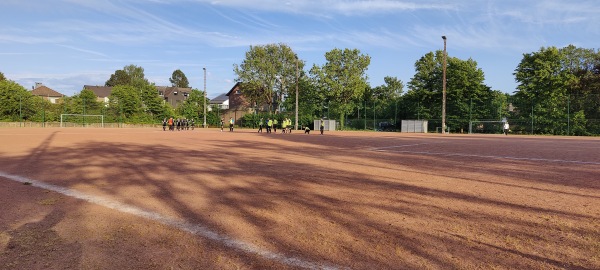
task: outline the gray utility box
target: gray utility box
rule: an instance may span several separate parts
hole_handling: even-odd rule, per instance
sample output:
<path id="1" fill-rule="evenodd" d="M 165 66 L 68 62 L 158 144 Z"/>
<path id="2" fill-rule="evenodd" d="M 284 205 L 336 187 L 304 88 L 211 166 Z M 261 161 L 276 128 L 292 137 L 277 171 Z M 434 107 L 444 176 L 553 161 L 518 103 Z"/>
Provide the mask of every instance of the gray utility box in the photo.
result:
<path id="1" fill-rule="evenodd" d="M 412 133 L 427 133 L 428 120 L 402 120 L 401 123 L 401 132 Z"/>
<path id="2" fill-rule="evenodd" d="M 314 120 L 314 129 L 316 130 L 320 130 L 321 122 L 322 121 L 324 121 L 324 131 L 335 131 L 336 129 L 336 120 Z"/>

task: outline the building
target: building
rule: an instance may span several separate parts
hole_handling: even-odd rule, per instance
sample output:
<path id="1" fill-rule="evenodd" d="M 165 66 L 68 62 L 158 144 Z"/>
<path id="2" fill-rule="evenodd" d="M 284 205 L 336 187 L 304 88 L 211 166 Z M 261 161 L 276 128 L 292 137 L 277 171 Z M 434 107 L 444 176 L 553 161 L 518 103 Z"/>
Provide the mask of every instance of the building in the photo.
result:
<path id="1" fill-rule="evenodd" d="M 222 110 L 226 110 L 229 109 L 229 98 L 227 95 L 227 93 L 224 93 L 214 98 L 209 101 L 209 108 L 214 109 Z"/>
<path id="2" fill-rule="evenodd" d="M 34 89 L 30 91 L 32 95 L 37 96 L 39 96 L 47 100 L 51 103 L 55 104 L 60 102 L 60 101 L 64 96 L 64 95 L 50 88 L 45 86 L 41 83 L 36 83 L 36 85 L 32 88 Z"/>
<path id="3" fill-rule="evenodd" d="M 165 102 L 170 104 L 174 109 L 180 104 L 188 98 L 191 92 L 191 88 L 185 88 L 162 86 L 156 86 L 157 93 Z M 92 91 L 97 96 L 97 100 L 100 102 L 108 103 L 110 95 L 112 92 L 113 87 L 107 86 L 98 86 L 84 85 L 84 89 Z"/>
<path id="4" fill-rule="evenodd" d="M 108 103 L 109 101 L 109 97 L 112 92 L 113 87 L 107 86 L 98 86 L 84 85 L 84 90 L 89 90 L 93 92 L 96 96 L 98 102 Z"/>
<path id="5" fill-rule="evenodd" d="M 159 96 L 164 99 L 165 102 L 170 104 L 174 108 L 178 107 L 182 103 L 188 98 L 191 93 L 192 88 L 182 88 L 176 87 L 160 86 L 156 86 L 157 91 Z"/>

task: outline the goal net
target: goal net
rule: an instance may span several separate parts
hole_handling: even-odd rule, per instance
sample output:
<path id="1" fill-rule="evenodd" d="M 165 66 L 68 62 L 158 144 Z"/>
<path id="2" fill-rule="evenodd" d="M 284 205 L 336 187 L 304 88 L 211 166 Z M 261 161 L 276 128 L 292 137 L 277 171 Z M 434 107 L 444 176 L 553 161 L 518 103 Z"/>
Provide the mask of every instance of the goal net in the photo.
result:
<path id="1" fill-rule="evenodd" d="M 502 121 L 470 121 L 469 124 L 469 134 L 474 134 L 472 133 L 481 134 L 499 134 L 503 133 L 503 128 L 504 122 Z"/>
<path id="2" fill-rule="evenodd" d="M 61 114 L 60 119 L 60 127 L 104 127 L 104 115 L 95 115 L 73 114 Z"/>

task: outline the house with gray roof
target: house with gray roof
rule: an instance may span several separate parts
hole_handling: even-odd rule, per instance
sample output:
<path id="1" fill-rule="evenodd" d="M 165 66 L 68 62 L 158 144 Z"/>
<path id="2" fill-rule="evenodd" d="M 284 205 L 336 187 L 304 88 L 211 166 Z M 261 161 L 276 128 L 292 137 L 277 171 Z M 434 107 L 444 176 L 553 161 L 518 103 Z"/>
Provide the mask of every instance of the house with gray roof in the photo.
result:
<path id="1" fill-rule="evenodd" d="M 105 103 L 109 103 L 109 97 L 112 91 L 113 87 L 107 86 L 98 86 L 84 85 L 84 90 L 89 90 L 93 92 L 96 96 L 97 97 L 97 101 Z"/>
<path id="2" fill-rule="evenodd" d="M 209 105 L 211 109 L 213 108 L 221 110 L 225 110 L 229 109 L 229 98 L 226 92 L 212 99 L 210 99 L 209 104 Z"/>

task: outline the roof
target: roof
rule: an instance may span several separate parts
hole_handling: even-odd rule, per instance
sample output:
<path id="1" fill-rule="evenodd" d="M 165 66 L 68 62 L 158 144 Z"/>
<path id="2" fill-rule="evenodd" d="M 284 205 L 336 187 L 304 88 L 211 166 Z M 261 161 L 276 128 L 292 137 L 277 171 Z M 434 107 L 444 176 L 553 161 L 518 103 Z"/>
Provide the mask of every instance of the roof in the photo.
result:
<path id="1" fill-rule="evenodd" d="M 52 89 L 45 86 L 39 86 L 31 91 L 31 94 L 36 96 L 53 97 L 63 97 L 64 95 Z"/>
<path id="2" fill-rule="evenodd" d="M 192 88 L 182 88 L 170 86 L 155 86 L 157 90 L 158 91 L 162 91 L 164 96 L 170 96 L 172 93 L 177 92 L 185 92 L 190 93 Z"/>
<path id="3" fill-rule="evenodd" d="M 229 99 L 226 92 L 212 99 L 210 99 L 210 104 L 220 104 L 228 100 Z"/>
<path id="4" fill-rule="evenodd" d="M 237 82 L 226 95 L 226 96 L 230 96 L 230 95 L 241 83 L 242 82 Z"/>
<path id="5" fill-rule="evenodd" d="M 97 97 L 101 98 L 105 98 L 109 96 L 110 96 L 113 87 L 107 86 L 98 86 L 84 85 L 84 89 L 89 90 L 91 90 Z"/>

